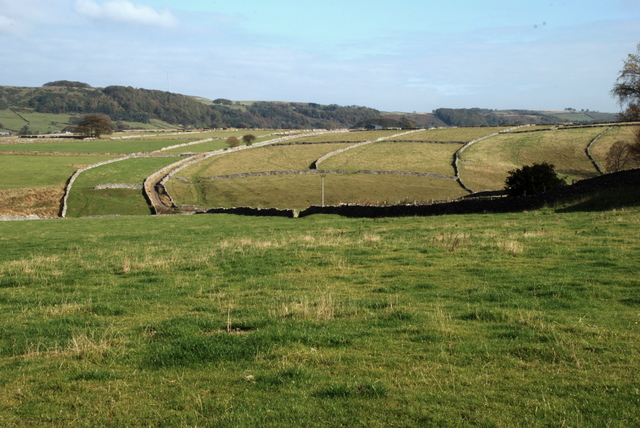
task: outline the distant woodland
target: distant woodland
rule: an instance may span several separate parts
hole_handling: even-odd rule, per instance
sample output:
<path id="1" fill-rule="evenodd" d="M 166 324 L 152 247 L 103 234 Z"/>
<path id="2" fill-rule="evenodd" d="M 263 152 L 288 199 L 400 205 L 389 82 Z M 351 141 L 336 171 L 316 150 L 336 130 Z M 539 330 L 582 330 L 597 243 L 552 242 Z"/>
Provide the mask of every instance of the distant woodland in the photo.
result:
<path id="1" fill-rule="evenodd" d="M 84 82 L 55 81 L 36 88 L 0 87 L 0 109 L 27 109 L 40 113 L 65 114 L 76 116 L 92 113 L 99 113 L 109 116 L 113 122 L 131 122 L 148 123 L 152 119 L 158 119 L 173 125 L 189 128 L 285 128 L 290 129 L 313 128 L 346 128 L 376 125 L 403 128 L 433 126 L 494 126 L 527 123 L 558 123 L 558 117 L 544 115 L 536 112 L 516 111 L 509 115 L 497 115 L 492 110 L 478 109 L 439 109 L 430 114 L 384 114 L 375 109 L 358 106 L 324 105 L 313 103 L 274 102 L 235 103 L 224 98 L 211 101 L 164 91 L 143 89 L 121 86 L 109 86 L 105 88 L 93 88 Z"/>

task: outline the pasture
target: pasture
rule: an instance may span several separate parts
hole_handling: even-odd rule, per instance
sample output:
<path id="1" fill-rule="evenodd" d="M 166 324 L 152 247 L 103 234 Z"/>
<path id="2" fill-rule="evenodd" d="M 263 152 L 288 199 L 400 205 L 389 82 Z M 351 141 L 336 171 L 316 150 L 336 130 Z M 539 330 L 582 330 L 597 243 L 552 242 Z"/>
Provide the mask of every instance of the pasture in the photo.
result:
<path id="1" fill-rule="evenodd" d="M 447 177 L 455 177 L 454 155 L 466 143 L 507 129 L 502 127 L 486 128 L 477 127 L 421 130 L 408 133 L 398 130 L 341 132 L 307 136 L 296 136 L 296 132 L 265 130 L 213 130 L 190 132 L 127 133 L 96 141 L 37 141 L 15 144 L 0 144 L 0 162 L 11 161 L 15 153 L 32 153 L 59 152 L 77 156 L 81 153 L 113 153 L 126 154 L 142 152 L 173 154 L 218 152 L 218 154 L 191 165 L 176 174 L 180 179 L 171 179 L 166 184 L 166 189 L 177 205 L 207 208 L 242 206 L 289 208 L 299 209 L 321 203 L 321 177 L 314 175 L 290 175 L 251 177 L 235 177 L 213 180 L 207 178 L 228 175 L 277 171 L 306 171 L 314 168 L 315 161 L 328 154 L 333 154 L 316 167 L 323 170 L 341 170 L 349 173 L 329 174 L 325 177 L 325 204 L 374 204 L 427 203 L 458 198 L 469 193 Z M 600 167 L 604 170 L 606 154 L 616 140 L 630 141 L 635 127 L 615 126 L 578 128 L 527 127 L 491 136 L 473 144 L 461 152 L 458 164 L 459 178 L 466 187 L 475 191 L 502 190 L 508 171 L 535 162 L 551 162 L 568 182 L 596 176 L 598 171 L 585 152 L 593 138 L 600 137 L 591 147 L 591 153 Z M 95 195 L 81 202 L 82 208 L 72 206 L 79 201 L 72 190 L 70 211 L 71 215 L 120 214 L 148 214 L 144 200 L 132 190 L 120 190 L 99 195 Z M 227 151 L 226 137 L 233 136 L 240 137 L 248 132 L 258 136 L 256 143 L 264 143 L 284 135 L 291 136 L 284 145 L 275 144 L 235 151 Z M 11 181 L 5 181 L 4 186 L 14 186 L 25 177 L 22 187 L 43 187 L 31 178 L 40 175 L 39 160 L 28 166 Z M 29 198 L 41 205 L 40 198 L 23 192 L 11 196 L 11 206 L 20 205 L 20 213 L 28 213 Z M 363 170 L 381 171 L 387 173 L 409 172 L 434 176 L 386 176 L 354 173 Z M 129 182 L 126 168 L 109 173 L 114 183 Z M 59 211 L 60 194 L 48 201 L 49 212 Z M 132 184 L 140 183 L 151 170 L 143 167 Z M 383 139 L 339 153 L 333 153 L 361 142 Z M 189 146 L 162 150 L 175 144 L 199 142 Z M 3 212 L 16 212 L 4 207 Z"/>
<path id="2" fill-rule="evenodd" d="M 150 214 L 150 210 L 141 190 L 127 189 L 110 189 L 96 190 L 96 186 L 102 184 L 123 184 L 142 185 L 147 176 L 180 159 L 179 157 L 144 157 L 140 158 L 132 158 L 100 166 L 81 173 L 76 180 L 69 194 L 67 215 L 71 217 L 120 214 L 127 215 L 141 215 Z"/>
<path id="3" fill-rule="evenodd" d="M 0 421 L 12 427 L 107 426 L 315 427 L 336 426 L 488 426 L 503 427 L 596 426 L 623 427 L 640 425 L 640 307 L 638 274 L 640 210 L 637 187 L 613 190 L 526 213 L 405 218 L 359 219 L 317 215 L 294 219 L 224 215 L 152 216 L 140 189 L 93 189 L 97 184 L 141 184 L 150 174 L 184 157 L 132 158 L 97 167 L 79 174 L 69 196 L 69 217 L 120 214 L 117 218 L 73 218 L 45 221 L 0 222 Z M 296 139 L 324 144 L 266 146 L 225 153 L 194 164 L 177 174 L 191 181 L 170 179 L 166 187 L 176 202 L 206 207 L 249 206 L 300 208 L 320 204 L 323 181 L 325 204 L 353 203 L 385 205 L 461 197 L 467 194 L 455 180 L 402 175 L 318 174 L 249 177 L 198 181 L 216 175 L 277 170 L 307 170 L 317 158 L 355 143 L 395 135 L 398 131 L 329 134 Z M 606 127 L 499 135 L 481 141 L 462 152 L 461 179 L 475 190 L 502 188 L 506 171 L 526 163 L 549 161 L 563 174 L 578 178 L 597 175 L 584 150 Z M 433 144 L 419 141 L 464 142 L 493 133 L 499 129 L 463 128 L 420 131 L 397 138 L 414 142 L 376 142 L 331 156 L 320 167 L 453 174 L 453 154 L 462 144 Z M 22 213 L 40 212 L 42 192 L 60 199 L 64 183 L 75 170 L 111 158 L 76 154 L 72 144 L 66 156 L 0 154 L 0 197 Z M 628 138 L 634 128 L 612 128 L 592 146 L 599 163 L 615 140 Z M 176 141 L 165 136 L 157 141 L 95 141 L 96 145 L 122 144 L 120 151 L 131 154 L 127 146 L 167 147 Z"/>
<path id="4" fill-rule="evenodd" d="M 218 427 L 343 426 L 502 426 L 506 427 L 585 426 L 629 427 L 640 424 L 639 376 L 640 320 L 637 277 L 639 206 L 625 206 L 625 195 L 618 194 L 612 207 L 591 211 L 593 200 L 529 213 L 365 220 L 316 215 L 302 219 L 252 218 L 229 215 L 153 216 L 0 223 L 0 316 L 3 332 L 0 338 L 0 417 L 7 426 L 214 426 Z"/>
<path id="5" fill-rule="evenodd" d="M 507 172 L 527 164 L 546 162 L 554 164 L 558 173 L 562 176 L 566 176 L 569 183 L 573 180 L 588 178 L 598 175 L 597 171 L 587 156 L 585 151 L 591 140 L 603 132 L 606 128 L 597 127 L 582 129 L 557 129 L 545 131 L 518 134 L 514 133 L 501 134 L 472 145 L 462 153 L 459 165 L 461 177 L 466 185 L 475 191 L 494 190 L 503 187 Z"/>

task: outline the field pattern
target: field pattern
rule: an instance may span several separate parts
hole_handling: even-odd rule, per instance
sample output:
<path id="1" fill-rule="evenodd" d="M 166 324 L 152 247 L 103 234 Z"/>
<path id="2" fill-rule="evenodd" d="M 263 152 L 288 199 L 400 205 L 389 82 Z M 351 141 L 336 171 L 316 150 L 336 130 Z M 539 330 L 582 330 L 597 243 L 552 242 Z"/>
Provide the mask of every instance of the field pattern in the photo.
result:
<path id="1" fill-rule="evenodd" d="M 314 175 L 246 177 L 238 175 L 277 171 L 308 171 L 314 168 L 351 173 L 329 173 L 326 203 L 379 203 L 388 204 L 446 200 L 466 195 L 465 187 L 474 191 L 501 190 L 508 171 L 536 162 L 551 162 L 568 182 L 596 176 L 599 172 L 587 155 L 586 147 L 598 136 L 589 151 L 600 168 L 604 170 L 607 151 L 616 140 L 630 141 L 636 128 L 627 126 L 571 128 L 525 127 L 476 142 L 461 152 L 458 167 L 460 186 L 437 179 L 455 176 L 454 155 L 468 142 L 502 131 L 507 128 L 443 128 L 404 133 L 400 130 L 335 132 L 318 135 L 295 136 L 309 131 L 239 130 L 180 132 L 145 132 L 117 134 L 107 140 L 87 141 L 34 141 L 16 144 L 0 144 L 0 162 L 11 163 L 0 186 L 0 191 L 14 191 L 3 199 L 21 207 L 18 211 L 28 213 L 28 199 L 34 199 L 34 213 L 42 203 L 43 188 L 51 184 L 62 185 L 73 171 L 87 163 L 70 161 L 63 170 L 56 169 L 61 157 L 49 156 L 45 152 L 63 152 L 73 160 L 82 153 L 111 153 L 128 154 L 142 152 L 197 155 L 217 151 L 221 153 L 179 171 L 177 179 L 166 181 L 166 188 L 176 204 L 203 208 L 243 206 L 290 208 L 304 208 L 312 201 L 317 201 L 317 182 L 322 180 Z M 122 193 L 129 202 L 118 201 L 119 208 L 105 210 L 112 214 L 145 214 L 149 211 L 134 190 L 120 190 L 105 193 L 114 204 Z M 249 132 L 258 137 L 254 144 L 269 142 L 284 135 L 292 137 L 283 144 L 249 147 L 245 150 L 224 152 L 228 136 L 241 137 Z M 78 216 L 80 212 L 103 213 L 106 206 L 101 197 L 82 202 L 83 209 L 70 210 Z M 140 173 L 132 181 L 126 169 L 115 169 L 108 181 L 119 183 L 141 182 Z M 380 138 L 387 139 L 332 155 L 317 167 L 315 161 L 336 150 Z M 359 174 L 349 177 L 359 171 L 398 173 L 410 172 L 416 175 L 391 178 L 387 176 Z M 55 212 L 60 196 L 51 194 L 47 212 Z M 33 195 L 23 191 L 15 193 L 21 186 L 38 189 Z M 16 151 L 41 155 L 23 159 Z M 214 182 L 201 180 L 220 176 L 233 176 Z M 49 162 L 58 177 L 49 177 Z M 196 144 L 164 150 L 169 147 L 192 142 Z M 13 212 L 6 203 L 3 212 Z M 94 203 L 100 205 L 95 210 L 88 207 Z M 136 207 L 125 208 L 133 200 Z M 419 175 L 432 174 L 430 179 Z"/>

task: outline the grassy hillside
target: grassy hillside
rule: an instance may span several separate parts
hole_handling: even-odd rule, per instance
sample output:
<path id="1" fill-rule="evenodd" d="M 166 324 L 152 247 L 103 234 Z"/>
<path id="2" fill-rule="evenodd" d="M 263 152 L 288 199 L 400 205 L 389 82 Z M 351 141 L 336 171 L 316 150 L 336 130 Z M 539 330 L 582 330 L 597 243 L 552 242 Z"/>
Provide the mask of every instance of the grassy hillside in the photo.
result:
<path id="1" fill-rule="evenodd" d="M 364 220 L 322 216 L 291 219 L 216 215 L 90 219 L 37 222 L 0 222 L 0 320 L 4 330 L 0 338 L 0 418 L 7 426 L 215 426 L 219 427 L 434 426 L 602 426 L 623 427 L 640 425 L 638 396 L 640 341 L 637 269 L 640 210 L 622 205 L 619 197 L 616 211 L 584 211 L 579 205 L 519 214 Z"/>
<path id="2" fill-rule="evenodd" d="M 508 171 L 537 162 L 546 162 L 554 164 L 560 174 L 567 177 L 568 182 L 595 176 L 599 174 L 587 156 L 585 151 L 590 141 L 605 130 L 605 128 L 588 128 L 586 129 L 559 129 L 547 131 L 517 134 L 501 134 L 473 145 L 462 153 L 460 165 L 461 176 L 467 186 L 477 191 L 486 190 L 493 190 L 502 188 Z"/>
<path id="3" fill-rule="evenodd" d="M 178 173 L 178 178 L 167 181 L 167 190 L 178 205 L 195 205 L 205 208 L 242 206 L 290 208 L 300 209 L 321 203 L 322 176 L 287 175 L 201 180 L 205 178 L 235 174 L 275 171 L 308 170 L 323 156 L 365 141 L 384 140 L 332 155 L 319 165 L 322 170 L 346 170 L 351 174 L 330 174 L 325 177 L 325 204 L 374 204 L 427 203 L 464 196 L 468 193 L 452 179 L 454 175 L 454 155 L 465 143 L 508 129 L 503 127 L 433 129 L 407 133 L 399 130 L 338 132 L 303 137 L 293 133 L 285 145 L 270 145 L 233 152 L 224 151 L 228 136 L 240 137 L 249 132 L 257 136 L 256 144 L 274 140 L 284 133 L 271 130 L 238 130 L 195 132 L 117 133 L 112 140 L 84 141 L 3 139 L 0 143 L 0 166 L 5 166 L 6 178 L 0 182 L 4 196 L 0 211 L 4 214 L 38 214 L 55 215 L 60 211 L 61 188 L 74 170 L 86 164 L 82 153 L 114 153 L 125 154 L 157 151 L 164 154 L 201 153 L 218 150 L 220 154 L 194 164 Z M 586 153 L 587 146 L 598 136 L 590 151 L 600 168 L 604 169 L 607 151 L 616 140 L 631 141 L 635 126 L 609 126 L 579 128 L 553 127 L 545 125 L 518 129 L 478 141 L 462 152 L 458 166 L 461 182 L 475 191 L 502 190 L 508 171 L 535 162 L 550 162 L 570 182 L 600 174 Z M 148 214 L 149 210 L 141 194 L 133 190 L 119 190 L 101 193 L 91 190 L 79 207 L 70 206 L 71 215 L 120 214 Z M 111 173 L 110 182 L 140 184 L 154 168 L 143 168 L 133 183 L 126 180 L 127 168 L 126 163 Z M 436 174 L 441 177 L 353 174 L 361 170 Z M 190 142 L 195 144 L 160 152 L 158 150 Z M 158 169 L 174 160 L 156 160 Z M 67 156 L 50 156 L 50 152 L 63 153 Z M 58 176 L 49 178 L 50 172 L 58 171 Z M 47 186 L 53 186 L 58 190 L 47 192 Z M 70 205 L 81 202 L 73 196 Z M 91 189 L 102 181 L 86 185 Z M 95 157 L 96 163 L 105 157 Z M 52 170 L 46 169 L 51 160 Z"/>

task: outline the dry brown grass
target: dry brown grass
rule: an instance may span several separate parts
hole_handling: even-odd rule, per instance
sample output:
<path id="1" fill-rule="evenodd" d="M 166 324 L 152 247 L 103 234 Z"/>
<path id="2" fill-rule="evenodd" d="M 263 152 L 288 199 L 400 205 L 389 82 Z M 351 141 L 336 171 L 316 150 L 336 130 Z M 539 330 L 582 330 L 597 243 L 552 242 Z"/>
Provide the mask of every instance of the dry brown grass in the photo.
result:
<path id="1" fill-rule="evenodd" d="M 53 186 L 49 187 L 24 188 L 4 190 L 0 190 L 0 215 L 14 215 L 18 216 L 35 215 L 46 217 L 57 217 L 59 214 L 61 201 L 64 194 L 64 187 Z"/>

